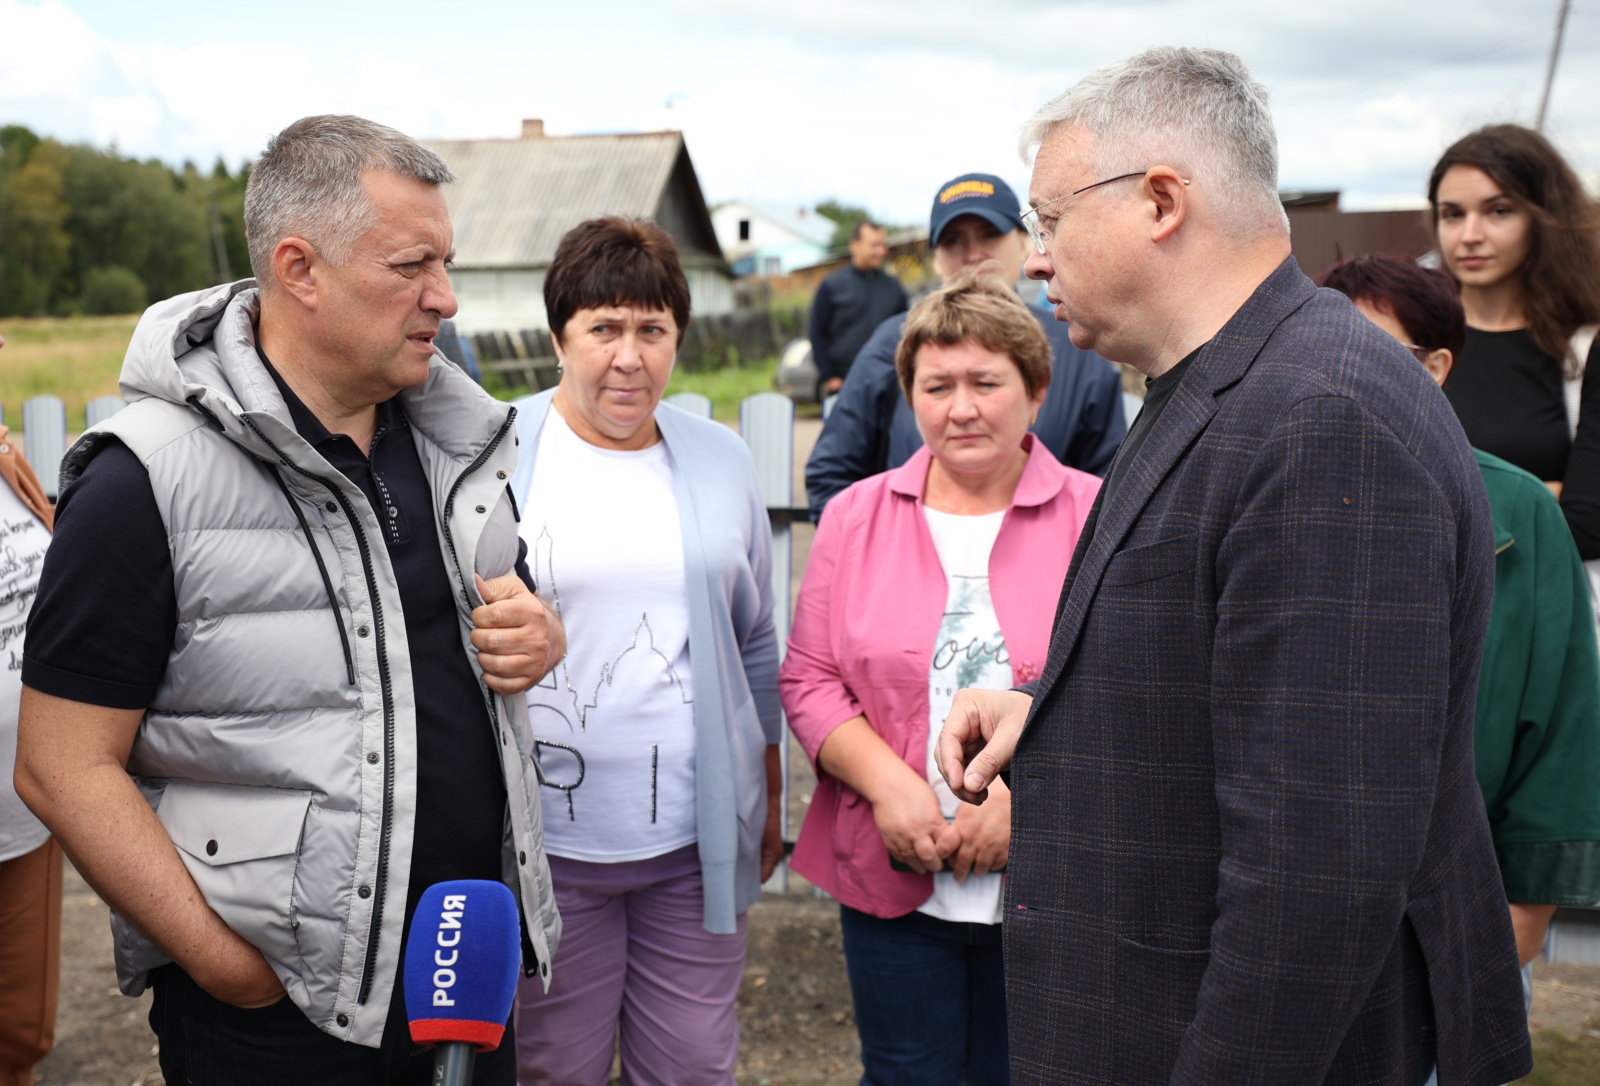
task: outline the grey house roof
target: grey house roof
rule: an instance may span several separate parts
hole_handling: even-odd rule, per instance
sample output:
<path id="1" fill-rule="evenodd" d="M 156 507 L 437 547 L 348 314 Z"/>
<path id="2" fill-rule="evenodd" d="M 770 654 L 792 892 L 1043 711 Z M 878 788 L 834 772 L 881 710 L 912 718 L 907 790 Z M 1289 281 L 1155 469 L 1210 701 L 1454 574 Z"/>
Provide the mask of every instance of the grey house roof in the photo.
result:
<path id="1" fill-rule="evenodd" d="M 652 219 L 673 235 L 685 265 L 724 264 L 701 189 L 680 132 L 508 139 L 433 141 L 428 145 L 444 159 L 458 179 L 445 189 L 455 232 L 457 268 L 539 268 L 550 264 L 561 236 L 583 220 L 611 214 Z"/>

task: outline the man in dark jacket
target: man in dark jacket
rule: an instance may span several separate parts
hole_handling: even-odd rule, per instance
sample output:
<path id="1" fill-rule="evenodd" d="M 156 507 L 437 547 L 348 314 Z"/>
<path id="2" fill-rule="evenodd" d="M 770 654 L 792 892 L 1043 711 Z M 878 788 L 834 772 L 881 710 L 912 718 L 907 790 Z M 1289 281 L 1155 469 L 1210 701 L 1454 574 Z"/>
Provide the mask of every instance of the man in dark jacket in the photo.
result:
<path id="1" fill-rule="evenodd" d="M 938 742 L 938 765 L 960 794 L 977 802 L 997 771 L 1009 765 L 1013 807 L 1004 935 L 1012 1083 L 1239 1084 L 1370 1086 L 1493 1086 L 1520 1078 L 1531 1066 L 1516 950 L 1474 765 L 1472 713 L 1494 582 L 1494 530 L 1482 480 L 1451 406 L 1420 366 L 1340 295 L 1316 289 L 1295 264 L 1276 191 L 1277 155 L 1266 92 L 1231 53 L 1161 47 L 1097 71 L 1040 110 L 1026 132 L 1039 147 L 1030 190 L 1036 251 L 1027 264 L 1082 344 L 1134 365 L 1151 378 L 1143 411 L 1116 457 L 1075 551 L 1040 680 L 1015 692 L 961 691 Z"/>
<path id="2" fill-rule="evenodd" d="M 907 309 L 907 296 L 899 281 L 881 270 L 888 254 L 886 230 L 868 219 L 856 224 L 849 247 L 850 263 L 822 280 L 811 305 L 809 332 L 815 362 L 824 393 L 837 392 L 863 344 L 884 319 Z"/>
<path id="3" fill-rule="evenodd" d="M 893 357 L 907 316 L 900 313 L 879 325 L 857 357 L 806 467 L 806 489 L 813 521 L 833 496 L 860 479 L 901 465 L 924 444 L 916 421 L 901 391 Z M 1050 342 L 1053 358 L 1051 383 L 1032 430 L 1059 461 L 1089 473 L 1103 475 L 1126 431 L 1119 374 L 1109 362 L 1072 344 L 1066 324 L 1053 319 L 1050 309 L 1029 304 Z M 995 273 L 1014 283 L 1019 279 L 1030 247 L 1016 196 L 1002 179 L 988 174 L 965 174 L 940 186 L 932 206 L 929 241 L 937 274 L 946 279 L 963 266 L 992 261 Z"/>

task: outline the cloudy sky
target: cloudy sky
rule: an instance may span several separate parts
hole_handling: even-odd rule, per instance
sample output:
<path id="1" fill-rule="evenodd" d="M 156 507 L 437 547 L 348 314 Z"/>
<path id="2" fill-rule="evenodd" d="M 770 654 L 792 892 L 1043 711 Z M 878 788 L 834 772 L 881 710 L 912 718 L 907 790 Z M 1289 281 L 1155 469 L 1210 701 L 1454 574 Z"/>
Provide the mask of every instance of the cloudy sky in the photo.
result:
<path id="1" fill-rule="evenodd" d="M 1244 0 L 615 0 L 602 5 L 522 0 L 386 1 L 278 0 L 268 5 L 189 0 L 0 0 L 0 121 L 171 161 L 246 160 L 278 128 L 306 113 L 355 111 L 422 137 L 512 137 L 525 117 L 542 117 L 550 134 L 671 128 L 684 130 L 708 197 L 800 206 L 831 197 L 865 205 L 891 222 L 921 221 L 938 181 L 972 169 L 1026 182 L 1014 145 L 1018 126 L 1040 103 L 1100 64 L 1160 43 L 1220 46 L 1240 53 L 1273 92 L 1285 188 L 1340 188 L 1347 208 L 1414 206 L 1438 151 L 1474 125 L 1504 119 L 1532 122 L 1559 0 L 1334 0 L 1317 5 Z M 1546 129 L 1584 172 L 1600 171 L 1600 0 L 1574 0 Z"/>

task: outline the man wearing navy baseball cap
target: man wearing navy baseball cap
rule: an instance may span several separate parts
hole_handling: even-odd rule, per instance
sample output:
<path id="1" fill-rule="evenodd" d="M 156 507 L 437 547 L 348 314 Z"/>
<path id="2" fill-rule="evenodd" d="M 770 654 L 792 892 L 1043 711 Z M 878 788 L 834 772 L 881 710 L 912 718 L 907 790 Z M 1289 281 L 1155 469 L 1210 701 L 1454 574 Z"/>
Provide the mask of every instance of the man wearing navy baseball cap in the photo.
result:
<path id="1" fill-rule="evenodd" d="M 901 392 L 893 358 L 907 314 L 901 312 L 882 322 L 862 347 L 846 377 L 837 402 L 806 466 L 806 488 L 814 521 L 832 497 L 859 479 L 903 464 L 923 443 L 915 419 Z M 1062 463 L 1099 475 L 1105 472 L 1126 431 L 1119 373 L 1107 360 L 1071 344 L 1066 323 L 1057 321 L 1049 308 L 1028 304 L 1049 340 L 1053 355 L 1051 384 L 1032 431 Z M 1016 194 L 1001 178 L 990 174 L 967 173 L 942 184 L 935 193 L 929 223 L 929 241 L 936 273 L 946 280 L 964 266 L 992 261 L 1007 282 L 1019 282 L 1030 247 Z"/>

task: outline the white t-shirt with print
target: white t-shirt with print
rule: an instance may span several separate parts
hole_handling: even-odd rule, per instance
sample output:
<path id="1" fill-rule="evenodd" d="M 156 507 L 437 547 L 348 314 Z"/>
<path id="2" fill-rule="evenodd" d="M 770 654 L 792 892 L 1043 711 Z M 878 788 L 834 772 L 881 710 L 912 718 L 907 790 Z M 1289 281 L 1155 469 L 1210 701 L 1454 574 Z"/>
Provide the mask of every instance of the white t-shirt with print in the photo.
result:
<path id="1" fill-rule="evenodd" d="M 930 722 L 926 770 L 946 820 L 953 820 L 960 804 L 937 769 L 935 747 L 956 691 L 963 688 L 1009 689 L 1014 685 L 1010 660 L 991 597 L 989 586 L 989 559 L 1006 511 L 973 516 L 946 513 L 922 507 L 948 584 L 947 599 L 930 668 L 929 687 Z M 965 882 L 957 882 L 952 872 L 935 873 L 933 894 L 917 911 L 948 921 L 991 924 L 1002 922 L 1002 874 L 969 875 Z"/>
<path id="2" fill-rule="evenodd" d="M 693 688 L 689 657 L 687 591 L 681 531 L 670 452 L 662 441 L 640 452 L 602 449 L 579 438 L 553 406 L 541 431 L 535 467 L 519 530 L 529 547 L 529 563 L 543 599 L 560 613 L 567 635 L 567 656 L 526 695 L 535 747 L 546 778 L 542 793 L 545 848 L 553 855 L 592 862 L 621 862 L 651 858 L 697 840 Z"/>
<path id="3" fill-rule="evenodd" d="M 51 534 L 4 481 L 0 479 L 0 661 L 4 666 L 0 674 L 0 862 L 22 856 L 44 845 L 50 832 L 39 822 L 16 795 L 13 784 L 24 642 L 27 620 L 38 587 L 40 570 Z"/>

